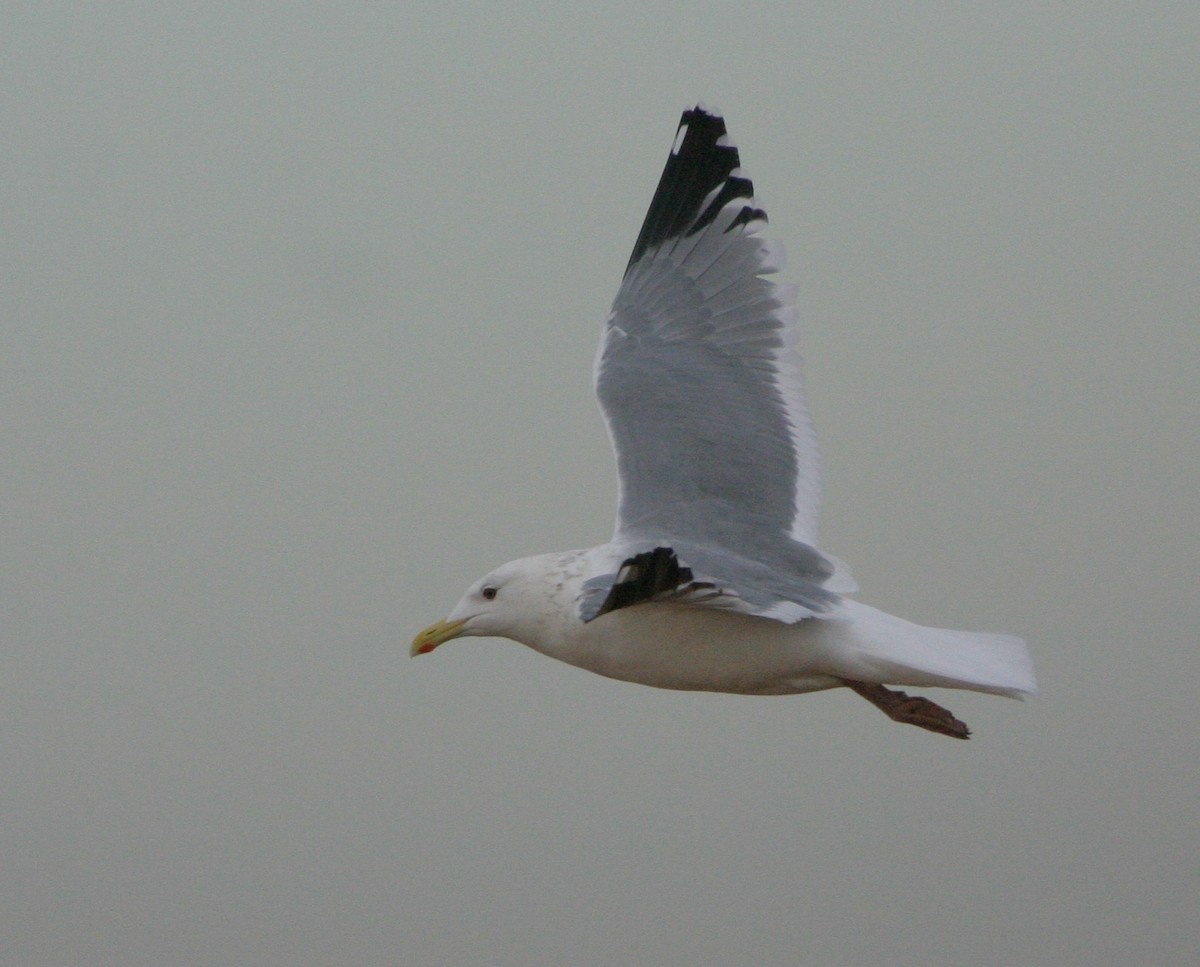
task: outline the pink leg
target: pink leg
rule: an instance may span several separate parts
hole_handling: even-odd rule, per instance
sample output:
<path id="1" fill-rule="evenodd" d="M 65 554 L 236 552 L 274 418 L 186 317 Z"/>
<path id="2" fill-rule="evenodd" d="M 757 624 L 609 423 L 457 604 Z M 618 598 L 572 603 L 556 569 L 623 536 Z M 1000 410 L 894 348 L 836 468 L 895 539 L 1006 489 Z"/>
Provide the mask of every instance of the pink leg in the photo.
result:
<path id="1" fill-rule="evenodd" d="M 905 692 L 888 690 L 883 685 L 843 679 L 846 686 L 873 704 L 895 721 L 910 724 L 945 735 L 961 739 L 969 739 L 970 731 L 966 724 L 956 718 L 952 713 L 926 698 L 908 696 Z"/>

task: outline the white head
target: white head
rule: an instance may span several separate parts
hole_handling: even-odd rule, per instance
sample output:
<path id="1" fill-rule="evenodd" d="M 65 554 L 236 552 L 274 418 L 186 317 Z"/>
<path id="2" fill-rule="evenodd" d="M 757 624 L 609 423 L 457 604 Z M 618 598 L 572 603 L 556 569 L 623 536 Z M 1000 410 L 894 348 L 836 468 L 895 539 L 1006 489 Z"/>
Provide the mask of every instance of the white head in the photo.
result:
<path id="1" fill-rule="evenodd" d="M 563 554 L 548 554 L 508 562 L 472 584 L 447 617 L 423 630 L 413 639 L 411 655 L 426 654 L 450 639 L 469 636 L 505 637 L 528 644 L 536 642 L 562 619 L 564 594 L 573 597 L 566 585 L 568 577 L 561 566 Z"/>

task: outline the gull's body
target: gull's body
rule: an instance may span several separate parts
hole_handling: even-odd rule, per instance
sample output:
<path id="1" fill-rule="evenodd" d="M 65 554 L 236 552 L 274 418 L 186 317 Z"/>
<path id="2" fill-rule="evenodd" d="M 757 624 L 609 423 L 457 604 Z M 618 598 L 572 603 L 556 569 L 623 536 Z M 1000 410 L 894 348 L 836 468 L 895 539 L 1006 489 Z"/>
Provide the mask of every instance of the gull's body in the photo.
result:
<path id="1" fill-rule="evenodd" d="M 959 688 L 1015 696 L 1030 690 L 1031 670 L 1023 641 L 1011 636 L 925 628 L 844 597 L 823 619 L 784 623 L 774 619 L 668 601 L 621 608 L 585 624 L 575 613 L 584 582 L 594 575 L 599 548 L 552 553 L 510 562 L 476 583 L 441 626 L 465 622 L 459 634 L 494 635 L 516 640 L 550 657 L 611 678 L 663 688 L 768 695 L 794 694 L 843 686 L 847 680 L 915 686 Z M 506 600 L 503 609 L 488 610 L 481 592 L 486 587 L 502 588 Z"/>
<path id="2" fill-rule="evenodd" d="M 597 392 L 616 451 L 620 481 L 617 527 L 612 542 L 585 550 L 553 553 L 510 562 L 473 584 L 449 616 L 416 636 L 413 653 L 426 653 L 450 638 L 468 635 L 508 637 L 560 660 L 609 677 L 664 688 L 785 695 L 846 685 L 896 719 L 965 739 L 967 727 L 932 702 L 883 689 L 884 684 L 949 687 L 1016 696 L 1037 691 L 1025 642 L 1011 636 L 924 628 L 845 597 L 857 588 L 842 564 L 815 549 L 819 470 L 815 438 L 805 405 L 796 340 L 795 291 L 764 279 L 782 264 L 782 249 L 757 235 L 766 222 L 720 118 L 700 107 L 686 112 L 603 333 L 594 369 Z"/>

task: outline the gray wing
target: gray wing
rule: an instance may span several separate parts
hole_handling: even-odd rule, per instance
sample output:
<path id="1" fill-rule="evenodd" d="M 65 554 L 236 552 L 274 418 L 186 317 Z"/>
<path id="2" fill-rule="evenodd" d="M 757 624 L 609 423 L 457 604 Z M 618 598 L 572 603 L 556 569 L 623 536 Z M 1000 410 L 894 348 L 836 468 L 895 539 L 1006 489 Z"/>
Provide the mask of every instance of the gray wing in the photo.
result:
<path id="1" fill-rule="evenodd" d="M 764 278 L 782 266 L 782 250 L 757 234 L 767 224 L 721 118 L 699 107 L 685 113 L 604 330 L 595 366 L 596 391 L 612 438 L 619 471 L 618 519 L 613 545 L 629 548 L 631 556 L 660 546 L 673 549 L 681 562 L 741 601 L 740 609 L 790 620 L 827 609 L 836 596 L 827 585 L 835 567 L 814 548 L 819 487 L 818 449 L 805 402 L 795 339 L 795 291 Z M 597 599 L 605 583 L 597 577 L 589 582 Z"/>

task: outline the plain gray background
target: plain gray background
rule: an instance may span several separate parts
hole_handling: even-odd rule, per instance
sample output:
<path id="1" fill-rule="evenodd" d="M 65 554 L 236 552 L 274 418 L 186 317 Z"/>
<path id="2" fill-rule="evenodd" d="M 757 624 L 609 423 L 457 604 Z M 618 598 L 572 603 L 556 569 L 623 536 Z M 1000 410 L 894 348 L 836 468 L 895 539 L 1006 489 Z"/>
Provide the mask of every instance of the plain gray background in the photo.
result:
<path id="1" fill-rule="evenodd" d="M 2 49 L 2 537 L 0 717 L 0 961 L 19 967 L 218 965 L 1108 965 L 1193 963 L 1200 954 L 1197 385 L 1200 242 L 1200 16 L 1194 4 L 878 4 L 353 5 L 5 4 Z M 968 744 L 895 725 L 848 692 L 766 699 L 660 692 L 594 677 L 500 640 L 467 640 L 411 663 L 407 643 L 492 565 L 529 553 L 595 544 L 609 537 L 615 497 L 613 463 L 589 385 L 592 351 L 683 109 L 698 98 L 723 110 L 802 291 L 805 369 L 826 465 L 822 544 L 852 565 L 867 602 L 927 624 L 1021 632 L 1031 641 L 1043 692 L 1029 702 L 933 692 L 976 730 Z"/>

